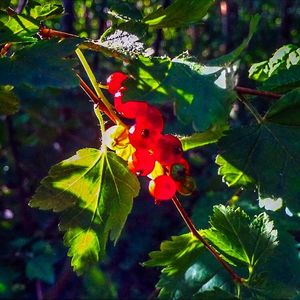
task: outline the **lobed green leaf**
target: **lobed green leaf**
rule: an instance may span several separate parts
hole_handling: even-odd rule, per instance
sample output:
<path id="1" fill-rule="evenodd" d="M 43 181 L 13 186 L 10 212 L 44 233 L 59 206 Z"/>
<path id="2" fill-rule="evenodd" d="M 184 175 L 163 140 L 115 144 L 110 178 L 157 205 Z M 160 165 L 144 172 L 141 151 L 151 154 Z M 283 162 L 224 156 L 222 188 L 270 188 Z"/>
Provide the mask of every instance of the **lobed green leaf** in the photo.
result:
<path id="1" fill-rule="evenodd" d="M 129 68 L 130 73 L 137 79 L 134 81 L 130 81 L 126 84 L 128 88 L 124 99 L 136 99 L 149 101 L 162 104 L 166 103 L 175 102 L 175 114 L 180 121 L 185 124 L 192 124 L 195 131 L 204 131 L 213 126 L 226 124 L 229 114 L 231 106 L 235 98 L 235 93 L 231 90 L 218 87 L 215 82 L 219 78 L 221 71 L 220 69 L 215 73 L 204 75 L 205 68 L 201 65 L 187 58 L 178 58 L 171 60 L 168 58 L 151 58 L 139 57 L 139 59 L 133 61 Z"/>
<path id="2" fill-rule="evenodd" d="M 70 247 L 68 255 L 72 257 L 72 265 L 75 271 L 81 273 L 92 264 L 102 258 L 105 252 L 106 244 L 109 236 L 112 241 L 117 241 L 124 226 L 127 216 L 131 212 L 133 198 L 136 197 L 139 191 L 139 183 L 136 176 L 129 171 L 123 160 L 118 157 L 112 152 L 104 153 L 98 150 L 86 148 L 78 151 L 76 155 L 54 166 L 50 169 L 49 176 L 44 179 L 30 202 L 30 207 L 37 207 L 44 210 L 52 210 L 56 212 L 61 212 L 61 221 L 59 227 L 65 233 L 64 238 L 65 244 Z"/>
<path id="3" fill-rule="evenodd" d="M 220 165 L 219 174 L 223 176 L 224 181 L 230 186 L 253 184 L 257 187 L 260 198 L 282 198 L 286 205 L 293 210 L 298 210 L 300 206 L 298 202 L 300 191 L 299 168 L 300 155 L 300 137 L 299 120 L 298 116 L 300 111 L 300 90 L 296 89 L 288 94 L 272 105 L 270 109 L 265 116 L 262 124 L 231 130 L 220 140 L 219 145 L 221 150 L 215 162 Z"/>
<path id="4" fill-rule="evenodd" d="M 74 65 L 74 61 L 63 58 L 71 54 L 72 54 L 81 40 L 79 39 L 66 39 L 61 41 L 53 40 L 44 40 L 37 43 L 28 45 L 19 50 L 11 57 L 4 57 L 0 58 L 0 85 L 9 85 L 18 86 L 24 84 L 37 88 L 53 87 L 62 88 L 69 88 L 78 86 L 79 81 L 73 70 Z M 34 65 L 34 71 L 32 69 Z"/>
<path id="5" fill-rule="evenodd" d="M 299 76 L 300 72 L 300 48 L 294 45 L 288 44 L 290 45 L 285 45 L 278 49 L 269 60 L 263 61 L 252 65 L 249 71 L 249 78 L 262 82 L 262 89 L 268 90 L 272 90 L 284 92 L 300 86 Z"/>

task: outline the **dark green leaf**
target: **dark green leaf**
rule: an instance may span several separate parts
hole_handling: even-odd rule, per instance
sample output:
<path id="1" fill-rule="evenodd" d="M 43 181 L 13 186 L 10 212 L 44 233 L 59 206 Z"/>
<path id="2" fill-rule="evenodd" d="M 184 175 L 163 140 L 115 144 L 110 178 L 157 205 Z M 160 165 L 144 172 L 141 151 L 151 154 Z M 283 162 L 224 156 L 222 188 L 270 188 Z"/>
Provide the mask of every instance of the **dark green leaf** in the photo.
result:
<path id="1" fill-rule="evenodd" d="M 48 176 L 42 182 L 36 193 L 30 202 L 30 206 L 42 209 L 51 209 L 56 212 L 64 211 L 61 215 L 60 229 L 65 232 L 64 241 L 66 245 L 70 247 L 68 255 L 72 256 L 72 267 L 79 273 L 104 256 L 107 240 L 110 235 L 111 240 L 116 242 L 126 221 L 127 216 L 131 210 L 133 197 L 137 196 L 139 191 L 139 183 L 135 175 L 129 171 L 124 161 L 111 152 L 105 153 L 95 149 L 82 149 L 74 156 L 51 168 Z"/>
<path id="2" fill-rule="evenodd" d="M 268 216 L 264 213 L 257 216 L 250 222 L 250 218 L 239 208 L 237 209 L 220 205 L 214 207 L 214 213 L 210 220 L 211 228 L 205 231 L 205 237 L 216 247 L 220 250 L 221 254 L 225 257 L 233 258 L 243 264 L 252 269 L 258 265 L 262 261 L 270 256 L 277 244 L 277 230 L 274 229 L 273 222 L 269 220 Z"/>
<path id="3" fill-rule="evenodd" d="M 9 7 L 11 0 L 2 0 L 0 4 L 0 9 L 7 9 L 5 8 Z"/>
<path id="4" fill-rule="evenodd" d="M 151 14 L 147 16 L 143 19 L 144 23 L 152 27 L 156 28 L 160 28 L 177 27 L 186 26 L 200 21 L 207 13 L 210 7 L 214 4 L 215 0 L 192 0 L 188 1 L 182 0 L 174 0 L 171 5 L 166 8 L 161 8 Z"/>
<path id="5" fill-rule="evenodd" d="M 49 284 L 53 284 L 55 279 L 54 268 L 53 266 L 56 261 L 56 256 L 52 248 L 48 242 L 40 241 L 35 243 L 32 247 L 32 253 L 33 257 L 28 260 L 26 264 L 26 276 L 31 280 L 37 279 L 45 282 Z"/>
<path id="6" fill-rule="evenodd" d="M 262 87 L 263 89 L 281 91 L 286 91 L 296 87 L 299 87 L 300 83 L 299 77 L 300 71 L 300 48 L 294 45 L 285 45 L 277 50 L 272 57 L 268 60 L 252 65 L 249 71 L 249 78 L 259 81 L 263 82 Z"/>
<path id="7" fill-rule="evenodd" d="M 117 3 L 113 3 L 109 9 L 108 14 L 109 14 L 117 19 L 120 19 L 124 21 L 138 20 L 142 19 L 142 15 L 140 11 L 140 10 L 137 9 L 136 5 L 130 4 L 131 3 L 122 2 L 118 1 Z"/>
<path id="8" fill-rule="evenodd" d="M 20 106 L 19 100 L 12 90 L 12 87 L 8 86 L 1 87 L 0 85 L 0 115 L 8 115 L 16 113 L 19 109 L 19 105 Z"/>
<path id="9" fill-rule="evenodd" d="M 163 267 L 161 278 L 156 287 L 161 288 L 160 293 L 160 298 L 165 299 L 204 299 L 208 292 L 214 293 L 218 288 L 222 289 L 223 295 L 233 291 L 233 283 L 230 277 L 218 262 L 214 259 L 212 255 L 206 251 L 201 243 L 190 234 L 184 234 L 184 235 L 173 237 L 171 241 L 163 241 L 160 247 L 160 251 L 150 252 L 150 260 L 143 264 L 146 266 L 158 266 Z M 233 299 L 234 297 L 228 298 Z"/>
<path id="10" fill-rule="evenodd" d="M 11 57 L 4 57 L 0 58 L 0 85 L 12 85 L 17 86 L 22 84 L 26 84 L 38 88 L 52 87 L 67 88 L 78 86 L 79 80 L 72 69 L 74 65 L 74 61 L 63 58 L 71 54 L 72 54 L 80 40 L 81 39 L 66 39 L 59 42 L 55 40 L 44 40 L 34 44 L 26 46 L 17 52 Z"/>
<path id="11" fill-rule="evenodd" d="M 231 90 L 219 88 L 214 82 L 220 77 L 220 70 L 212 74 L 206 75 L 200 74 L 205 68 L 198 63 L 192 62 L 188 59 L 177 58 L 173 60 L 168 59 L 156 58 L 153 59 L 141 57 L 130 65 L 129 69 L 136 79 L 136 81 L 132 81 L 127 84 L 128 88 L 125 94 L 125 99 L 135 99 L 152 101 L 152 103 L 166 103 L 175 102 L 175 111 L 177 118 L 185 124 L 192 124 L 195 130 L 200 131 L 204 131 L 217 124 L 226 124 L 231 106 L 236 94 Z"/>
<path id="12" fill-rule="evenodd" d="M 213 60 L 208 62 L 208 65 L 214 65 L 218 66 L 222 65 L 226 65 L 230 64 L 238 59 L 240 55 L 244 52 L 253 36 L 257 28 L 260 19 L 260 15 L 256 15 L 252 17 L 250 22 L 249 33 L 246 39 L 242 42 L 240 46 L 231 52 L 225 55 Z"/>
<path id="13" fill-rule="evenodd" d="M 300 90 L 298 89 L 289 93 L 274 104 L 267 113 L 262 124 L 236 129 L 228 132 L 220 141 L 219 145 L 221 149 L 220 154 L 215 161 L 220 165 L 219 174 L 223 176 L 224 181 L 230 186 L 239 185 L 246 185 L 250 183 L 257 185 L 260 198 L 282 198 L 286 205 L 291 209 L 299 209 L 300 183 L 299 175 L 300 171 L 299 163 L 300 159 L 300 132 L 299 127 L 300 123 L 299 119 L 300 107 Z"/>

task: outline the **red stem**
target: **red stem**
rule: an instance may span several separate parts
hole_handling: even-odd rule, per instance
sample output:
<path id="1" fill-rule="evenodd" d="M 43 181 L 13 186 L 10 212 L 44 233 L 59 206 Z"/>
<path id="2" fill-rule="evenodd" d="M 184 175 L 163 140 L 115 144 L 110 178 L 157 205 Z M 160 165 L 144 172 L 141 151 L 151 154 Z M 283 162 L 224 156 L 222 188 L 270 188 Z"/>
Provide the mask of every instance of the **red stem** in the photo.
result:
<path id="1" fill-rule="evenodd" d="M 99 99 L 97 96 L 90 88 L 86 83 L 80 76 L 79 74 L 76 74 L 78 77 L 80 81 L 80 86 L 82 89 L 93 102 L 94 104 L 98 106 L 100 110 L 104 112 L 115 124 L 116 122 L 115 118 L 110 114 L 110 113 L 106 107 Z"/>
<path id="2" fill-rule="evenodd" d="M 191 232 L 198 240 L 202 242 L 205 247 L 220 263 L 224 268 L 230 275 L 234 281 L 238 283 L 242 283 L 243 281 L 241 277 L 235 273 L 235 271 L 225 262 L 217 251 L 202 237 L 198 231 L 190 218 L 187 214 L 185 210 L 176 196 L 175 195 L 172 199 L 172 200 L 175 206 L 183 219 Z"/>
<path id="3" fill-rule="evenodd" d="M 248 88 L 244 87 L 236 86 L 235 89 L 238 93 L 243 94 L 247 94 L 252 95 L 261 96 L 278 99 L 283 95 L 267 91 L 262 91 Z"/>

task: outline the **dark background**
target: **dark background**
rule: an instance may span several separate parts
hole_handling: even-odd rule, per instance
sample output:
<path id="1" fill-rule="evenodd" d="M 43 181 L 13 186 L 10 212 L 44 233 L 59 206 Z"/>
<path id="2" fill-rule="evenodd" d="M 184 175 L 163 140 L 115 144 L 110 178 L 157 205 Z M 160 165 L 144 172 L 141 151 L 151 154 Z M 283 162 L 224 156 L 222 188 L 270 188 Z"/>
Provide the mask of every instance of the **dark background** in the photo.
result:
<path id="1" fill-rule="evenodd" d="M 134 208 L 129 217 L 122 236 L 116 247 L 110 244 L 104 261 L 82 277 L 77 277 L 70 268 L 70 262 L 66 255 L 67 249 L 63 246 L 62 237 L 57 228 L 58 219 L 51 213 L 43 212 L 29 208 L 27 204 L 42 178 L 47 175 L 49 168 L 54 164 L 73 155 L 79 149 L 85 147 L 99 147 L 99 131 L 92 105 L 79 88 L 65 91 L 51 89 L 32 91 L 19 89 L 17 92 L 22 96 L 22 106 L 18 114 L 8 117 L 1 117 L 0 130 L 0 236 L 2 243 L 0 250 L 0 298 L 29 299 L 48 297 L 55 299 L 146 299 L 155 296 L 155 285 L 158 280 L 159 270 L 144 268 L 139 264 L 147 259 L 149 252 L 158 249 L 160 242 L 186 230 L 182 221 L 170 202 L 156 206 L 145 188 L 134 202 Z M 252 63 L 267 59 L 278 47 L 288 43 L 299 45 L 300 33 L 300 0 L 228 0 L 217 2 L 203 22 L 183 29 L 154 30 L 146 35 L 146 45 L 154 49 L 156 55 L 167 55 L 174 57 L 186 50 L 203 62 L 226 53 L 238 46 L 247 34 L 250 19 L 253 14 L 258 13 L 262 18 L 257 31 L 241 61 L 239 75 L 239 85 L 251 87 L 255 86 L 247 78 L 247 71 Z M 63 0 L 66 12 L 61 20 L 52 21 L 52 26 L 57 29 L 82 36 L 97 39 L 112 23 L 107 9 L 120 1 L 100 0 L 88 1 L 74 0 Z M 225 188 L 217 174 L 217 168 L 213 162 L 218 149 L 214 145 L 186 153 L 192 167 L 192 173 L 197 180 L 198 188 L 194 195 L 183 200 L 183 204 L 190 213 L 201 210 L 201 205 L 212 199 L 217 199 L 217 203 L 225 203 L 232 195 L 224 192 Z M 105 82 L 106 77 L 111 73 L 122 68 L 122 63 L 98 53 L 89 53 L 88 58 L 99 81 Z M 146 15 L 155 9 L 158 4 L 167 6 L 171 1 L 138 0 L 140 1 L 126 1 L 129 5 L 136 6 Z M 232 122 L 237 124 L 245 122 L 249 116 L 240 107 L 237 116 Z M 163 111 L 169 121 L 168 126 L 171 133 L 176 132 L 172 127 L 172 118 L 167 106 Z M 14 6 L 19 12 L 26 1 L 13 1 Z M 205 215 L 195 222 L 203 227 L 208 222 Z M 44 279 L 36 279 L 35 273 L 43 274 Z M 263 110 L 266 103 L 257 103 Z"/>

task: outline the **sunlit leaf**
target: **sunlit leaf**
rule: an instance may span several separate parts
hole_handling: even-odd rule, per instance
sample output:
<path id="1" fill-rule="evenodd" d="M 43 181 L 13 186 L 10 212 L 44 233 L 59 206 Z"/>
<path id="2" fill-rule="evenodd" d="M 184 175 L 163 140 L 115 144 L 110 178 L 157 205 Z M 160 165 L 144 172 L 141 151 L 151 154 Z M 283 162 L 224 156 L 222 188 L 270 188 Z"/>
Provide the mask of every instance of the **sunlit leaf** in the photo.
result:
<path id="1" fill-rule="evenodd" d="M 111 152 L 105 153 L 95 149 L 82 149 L 74 156 L 51 168 L 48 176 L 42 182 L 36 193 L 30 202 L 30 206 L 46 210 L 50 209 L 56 212 L 62 212 L 61 216 L 60 229 L 65 232 L 64 239 L 65 244 L 70 247 L 68 255 L 72 256 L 72 267 L 79 273 L 103 257 L 105 250 L 107 241 L 109 236 L 112 241 L 116 242 L 126 221 L 127 217 L 131 210 L 133 198 L 139 193 L 139 184 L 136 176 L 129 171 L 124 161 Z"/>
<path id="2" fill-rule="evenodd" d="M 180 139 L 183 147 L 183 150 L 186 151 L 195 148 L 204 146 L 210 144 L 215 143 L 222 137 L 223 133 L 223 131 L 227 129 L 229 127 L 225 126 L 216 126 L 204 132 L 196 133 L 190 136 L 183 137 Z"/>
<path id="3" fill-rule="evenodd" d="M 130 72 L 134 75 L 136 80 L 126 83 L 128 88 L 125 94 L 125 99 L 133 99 L 146 100 L 153 103 L 169 103 L 175 102 L 175 113 L 178 119 L 185 124 L 191 124 L 196 131 L 204 131 L 217 124 L 226 124 L 228 118 L 231 105 L 235 98 L 235 93 L 231 90 L 219 88 L 215 83 L 221 73 L 218 72 L 207 75 L 202 75 L 203 67 L 200 63 L 197 64 L 189 59 L 181 58 L 177 58 L 173 60 L 166 58 L 147 58 L 141 57 L 137 60 L 134 60 L 129 67 Z"/>
<path id="4" fill-rule="evenodd" d="M 264 213 L 257 216 L 252 220 L 239 208 L 236 209 L 220 205 L 214 207 L 214 213 L 210 220 L 211 228 L 205 231 L 205 237 L 216 247 L 220 250 L 224 257 L 233 258 L 246 265 L 250 268 L 254 268 L 260 261 L 269 257 L 278 244 L 277 237 L 277 232 L 274 228 L 273 222 L 269 220 L 268 216 Z"/>
<path id="5" fill-rule="evenodd" d="M 276 51 L 270 59 L 262 62 L 257 63 L 252 65 L 249 71 L 249 78 L 259 81 L 263 82 L 262 88 L 268 90 L 287 91 L 300 86 L 299 73 L 300 75 L 300 48 L 294 45 L 289 44 L 281 47 Z"/>

